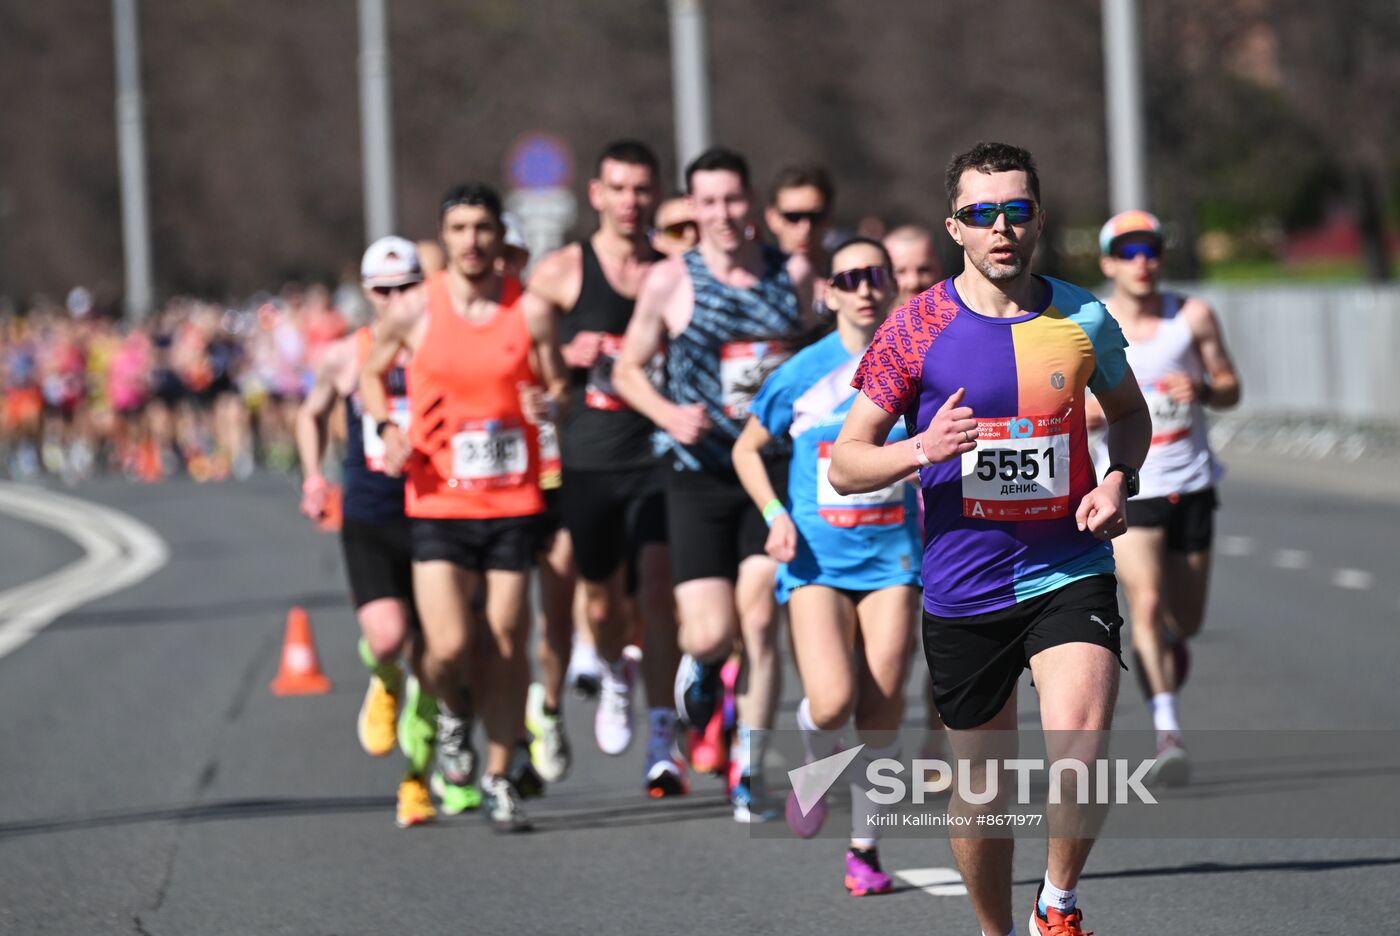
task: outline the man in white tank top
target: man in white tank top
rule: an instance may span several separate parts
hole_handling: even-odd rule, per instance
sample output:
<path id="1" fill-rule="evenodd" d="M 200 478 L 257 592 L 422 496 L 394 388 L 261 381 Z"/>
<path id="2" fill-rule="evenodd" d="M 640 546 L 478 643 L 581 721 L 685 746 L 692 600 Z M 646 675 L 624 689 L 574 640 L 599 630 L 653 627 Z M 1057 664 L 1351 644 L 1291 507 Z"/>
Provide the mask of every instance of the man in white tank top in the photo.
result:
<path id="1" fill-rule="evenodd" d="M 1126 211 L 1111 218 L 1100 231 L 1101 269 L 1114 288 L 1106 304 L 1129 342 L 1127 358 L 1153 414 L 1152 446 L 1140 472 L 1140 490 L 1127 504 L 1128 531 L 1113 544 L 1118 577 L 1125 590 L 1133 624 L 1131 631 L 1139 678 L 1150 701 L 1159 750 L 1152 778 L 1169 785 L 1183 784 L 1190 776 L 1177 713 L 1177 696 L 1187 671 L 1186 641 L 1202 628 L 1210 566 L 1215 488 L 1222 471 L 1209 447 L 1205 408 L 1226 409 L 1239 403 L 1240 382 L 1213 309 L 1201 300 L 1162 292 L 1159 287 L 1164 240 L 1158 218 L 1144 211 Z M 1086 411 L 1091 429 L 1103 416 L 1092 400 Z"/>

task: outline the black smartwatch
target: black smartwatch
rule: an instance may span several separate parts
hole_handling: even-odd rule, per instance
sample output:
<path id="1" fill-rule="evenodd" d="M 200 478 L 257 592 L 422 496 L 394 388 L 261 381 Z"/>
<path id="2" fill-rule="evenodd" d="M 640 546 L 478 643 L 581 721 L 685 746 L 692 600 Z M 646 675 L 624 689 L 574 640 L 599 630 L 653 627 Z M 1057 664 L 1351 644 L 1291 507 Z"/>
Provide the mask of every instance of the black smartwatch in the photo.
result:
<path id="1" fill-rule="evenodd" d="M 376 435 L 382 438 L 385 431 L 388 427 L 398 425 L 391 420 L 386 420 L 388 419 L 377 422 L 375 427 L 376 431 Z"/>
<path id="2" fill-rule="evenodd" d="M 1117 471 L 1122 472 L 1125 480 L 1125 491 L 1129 498 L 1137 496 L 1140 488 L 1139 475 L 1137 470 L 1125 464 L 1117 463 L 1112 465 L 1106 470 L 1105 475 Z"/>

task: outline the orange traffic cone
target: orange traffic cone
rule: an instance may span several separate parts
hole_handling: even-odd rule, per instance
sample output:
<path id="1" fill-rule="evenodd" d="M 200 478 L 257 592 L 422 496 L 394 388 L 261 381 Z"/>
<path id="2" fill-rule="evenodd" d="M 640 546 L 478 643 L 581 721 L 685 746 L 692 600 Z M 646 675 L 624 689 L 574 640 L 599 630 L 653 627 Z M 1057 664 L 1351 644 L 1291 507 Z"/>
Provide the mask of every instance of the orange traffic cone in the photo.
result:
<path id="1" fill-rule="evenodd" d="M 275 695 L 323 694 L 329 691 L 331 683 L 321 670 L 314 642 L 308 613 L 301 607 L 293 607 L 288 614 L 283 648 L 279 673 L 269 686 Z"/>

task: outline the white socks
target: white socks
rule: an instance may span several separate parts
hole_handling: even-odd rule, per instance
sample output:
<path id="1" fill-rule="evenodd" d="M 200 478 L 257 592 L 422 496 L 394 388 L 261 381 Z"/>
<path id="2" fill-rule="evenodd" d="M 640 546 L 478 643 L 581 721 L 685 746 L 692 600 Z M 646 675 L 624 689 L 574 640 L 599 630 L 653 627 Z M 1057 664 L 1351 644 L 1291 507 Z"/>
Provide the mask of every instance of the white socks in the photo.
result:
<path id="1" fill-rule="evenodd" d="M 1076 889 L 1063 890 L 1052 884 L 1047 871 L 1040 894 L 1040 902 L 1046 907 L 1052 907 L 1063 912 L 1068 912 L 1074 908 L 1076 900 Z"/>
<path id="2" fill-rule="evenodd" d="M 840 742 L 840 731 L 828 731 L 817 728 L 811 718 L 809 701 L 805 696 L 800 703 L 795 716 L 800 730 L 806 756 L 809 762 L 819 760 L 834 753 Z"/>
<path id="3" fill-rule="evenodd" d="M 740 773 L 744 775 L 761 772 L 770 733 L 770 730 L 752 729 L 741 721 L 738 726 L 731 748 L 731 760 L 739 765 Z"/>
<path id="4" fill-rule="evenodd" d="M 1154 728 L 1159 732 L 1180 732 L 1180 727 L 1177 714 L 1175 693 L 1165 692 L 1152 695 L 1151 704 Z"/>

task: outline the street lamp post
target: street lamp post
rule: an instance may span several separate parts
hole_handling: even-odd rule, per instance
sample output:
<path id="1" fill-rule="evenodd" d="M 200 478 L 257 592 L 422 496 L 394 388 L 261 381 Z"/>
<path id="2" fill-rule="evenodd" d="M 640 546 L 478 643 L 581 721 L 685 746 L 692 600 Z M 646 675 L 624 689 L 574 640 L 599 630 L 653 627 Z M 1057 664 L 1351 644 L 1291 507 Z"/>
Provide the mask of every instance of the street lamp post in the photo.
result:
<path id="1" fill-rule="evenodd" d="M 680 184 L 684 189 L 684 167 L 711 144 L 710 100 L 707 66 L 708 53 L 703 0 L 669 0 L 673 85 L 673 99 L 675 114 L 677 170 Z"/>
<path id="2" fill-rule="evenodd" d="M 1132 209 L 1149 209 L 1144 136 L 1141 49 L 1138 20 L 1137 0 L 1102 0 L 1106 98 L 1106 120 L 1109 146 L 1110 194 L 1112 213 Z"/>
<path id="3" fill-rule="evenodd" d="M 390 59 L 387 35 L 387 18 L 384 0 L 359 0 L 360 54 L 359 58 L 366 243 L 396 232 L 396 212 Z"/>
<path id="4" fill-rule="evenodd" d="M 143 100 L 140 71 L 138 0 L 113 0 L 114 36 L 116 59 L 116 115 L 125 279 L 125 307 L 127 316 L 139 321 L 151 312 L 154 302 L 144 134 Z"/>

